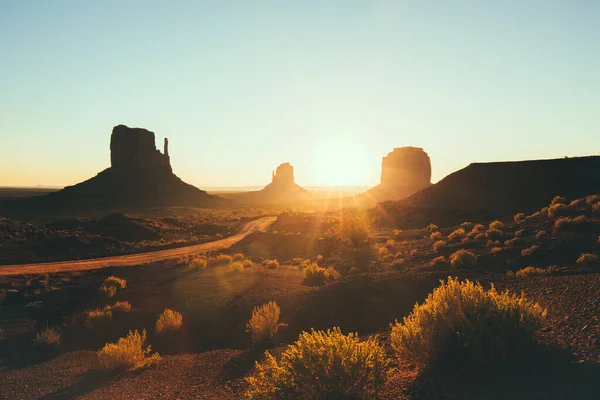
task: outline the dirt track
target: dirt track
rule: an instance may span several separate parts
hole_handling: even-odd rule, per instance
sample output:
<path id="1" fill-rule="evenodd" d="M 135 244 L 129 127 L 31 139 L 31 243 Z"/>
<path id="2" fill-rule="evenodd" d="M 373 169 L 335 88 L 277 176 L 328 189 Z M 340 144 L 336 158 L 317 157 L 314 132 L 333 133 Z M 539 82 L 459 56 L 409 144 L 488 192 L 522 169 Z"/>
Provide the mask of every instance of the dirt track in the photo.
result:
<path id="1" fill-rule="evenodd" d="M 0 276 L 49 273 L 88 270 L 119 266 L 129 266 L 160 261 L 185 256 L 189 256 L 227 248 L 238 242 L 252 232 L 261 231 L 265 229 L 276 220 L 276 217 L 262 217 L 246 224 L 240 232 L 230 237 L 215 241 L 201 244 L 170 249 L 126 255 L 84 260 L 77 260 L 29 264 L 0 266 Z"/>

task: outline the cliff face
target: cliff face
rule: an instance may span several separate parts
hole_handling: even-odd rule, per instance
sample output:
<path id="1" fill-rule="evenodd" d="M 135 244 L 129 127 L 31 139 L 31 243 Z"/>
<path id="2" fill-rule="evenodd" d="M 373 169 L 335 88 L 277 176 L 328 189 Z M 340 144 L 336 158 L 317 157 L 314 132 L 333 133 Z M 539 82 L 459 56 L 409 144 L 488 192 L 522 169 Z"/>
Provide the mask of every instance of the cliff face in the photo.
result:
<path id="1" fill-rule="evenodd" d="M 110 146 L 111 154 L 111 167 L 117 169 L 134 169 L 139 168 L 143 169 L 164 168 L 171 170 L 170 159 L 168 152 L 168 140 L 165 138 L 164 154 L 157 150 L 155 144 L 155 134 L 145 129 L 137 128 L 130 128 L 124 125 L 119 125 L 114 127 L 111 136 Z"/>
<path id="2" fill-rule="evenodd" d="M 381 183 L 366 193 L 367 197 L 371 197 L 375 201 L 398 200 L 409 196 L 431 185 L 431 164 L 429 156 L 422 148 L 410 147 L 395 148 L 395 149 L 382 159 L 382 164 Z"/>

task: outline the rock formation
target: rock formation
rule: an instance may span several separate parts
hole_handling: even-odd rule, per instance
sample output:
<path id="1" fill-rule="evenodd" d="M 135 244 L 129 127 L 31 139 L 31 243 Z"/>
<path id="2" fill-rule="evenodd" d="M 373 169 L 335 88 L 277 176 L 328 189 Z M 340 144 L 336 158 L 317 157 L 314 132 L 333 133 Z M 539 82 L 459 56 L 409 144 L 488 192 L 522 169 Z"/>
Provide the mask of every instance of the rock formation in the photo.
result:
<path id="1" fill-rule="evenodd" d="M 31 199 L 29 203 L 63 209 L 71 208 L 80 209 L 129 209 L 147 206 L 172 206 L 217 207 L 231 205 L 231 201 L 212 195 L 184 182 L 172 172 L 168 150 L 168 139 L 164 140 L 164 154 L 156 149 L 154 132 L 139 128 L 129 128 L 123 125 L 119 125 L 113 128 L 110 141 L 111 157 L 111 166 L 90 179 L 52 194 Z"/>
<path id="2" fill-rule="evenodd" d="M 429 156 L 422 148 L 412 147 L 395 148 L 395 149 L 382 159 L 382 164 L 381 183 L 366 193 L 367 195 L 372 197 L 374 201 L 397 200 L 407 197 L 431 185 L 431 164 Z"/>

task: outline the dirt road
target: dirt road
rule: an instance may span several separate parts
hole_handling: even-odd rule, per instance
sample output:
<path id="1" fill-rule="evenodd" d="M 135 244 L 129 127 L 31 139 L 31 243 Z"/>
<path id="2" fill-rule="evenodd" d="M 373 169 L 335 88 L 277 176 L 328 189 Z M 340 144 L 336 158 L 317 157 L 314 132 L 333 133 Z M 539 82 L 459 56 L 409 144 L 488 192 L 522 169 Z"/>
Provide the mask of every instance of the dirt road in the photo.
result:
<path id="1" fill-rule="evenodd" d="M 16 265 L 12 265 L 0 266 L 0 276 L 49 273 L 98 269 L 102 268 L 118 266 L 130 266 L 145 263 L 150 263 L 185 256 L 191 256 L 207 252 L 228 248 L 253 232 L 261 231 L 265 229 L 276 220 L 276 217 L 262 217 L 246 224 L 240 232 L 230 237 L 215 241 L 201 244 L 182 247 L 171 249 L 126 255 L 83 260 L 78 260 Z"/>

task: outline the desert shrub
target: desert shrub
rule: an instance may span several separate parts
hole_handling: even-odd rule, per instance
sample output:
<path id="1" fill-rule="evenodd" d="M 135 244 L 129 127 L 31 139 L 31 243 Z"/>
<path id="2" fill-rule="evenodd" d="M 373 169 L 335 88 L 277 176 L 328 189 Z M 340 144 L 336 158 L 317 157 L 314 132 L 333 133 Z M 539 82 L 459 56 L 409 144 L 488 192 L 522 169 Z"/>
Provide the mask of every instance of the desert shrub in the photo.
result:
<path id="1" fill-rule="evenodd" d="M 518 213 L 513 216 L 515 222 L 518 223 L 522 222 L 525 218 L 526 217 L 524 213 Z"/>
<path id="2" fill-rule="evenodd" d="M 192 268 L 199 269 L 205 269 L 207 266 L 207 259 L 203 257 L 197 257 L 193 259 L 192 259 L 190 263 L 190 265 Z"/>
<path id="3" fill-rule="evenodd" d="M 431 232 L 436 232 L 440 229 L 439 228 L 436 224 L 431 223 L 425 228 Z"/>
<path id="4" fill-rule="evenodd" d="M 230 268 L 232 272 L 241 272 L 244 270 L 244 266 L 243 262 L 239 261 L 235 261 L 230 264 Z"/>
<path id="5" fill-rule="evenodd" d="M 537 245 L 532 245 L 531 247 L 524 249 L 521 251 L 521 255 L 524 257 L 533 255 L 534 254 L 539 251 L 540 247 Z"/>
<path id="6" fill-rule="evenodd" d="M 400 258 L 397 258 L 393 260 L 390 267 L 396 270 L 400 270 L 404 269 L 405 265 L 405 260 Z"/>
<path id="7" fill-rule="evenodd" d="M 394 239 L 396 240 L 400 239 L 401 235 L 403 231 L 399 229 L 394 229 L 393 234 Z"/>
<path id="8" fill-rule="evenodd" d="M 466 234 L 465 230 L 463 228 L 459 228 L 454 231 L 449 235 L 448 234 L 448 239 L 451 241 L 459 239 L 464 237 Z"/>
<path id="9" fill-rule="evenodd" d="M 472 231 L 479 232 L 484 232 L 486 229 L 485 225 L 481 224 L 477 224 L 473 227 Z"/>
<path id="10" fill-rule="evenodd" d="M 233 260 L 234 259 L 230 256 L 225 254 L 219 254 L 216 258 L 216 260 L 217 264 L 226 265 L 231 264 L 231 263 Z"/>
<path id="11" fill-rule="evenodd" d="M 495 220 L 489 224 L 489 229 L 492 230 L 500 230 L 504 228 L 504 223 L 498 220 Z"/>
<path id="12" fill-rule="evenodd" d="M 433 259 L 430 264 L 431 266 L 435 266 L 441 264 L 446 264 L 447 262 L 447 260 L 445 256 L 438 256 Z"/>
<path id="13" fill-rule="evenodd" d="M 125 301 L 116 301 L 111 307 L 110 305 L 110 309 L 111 311 L 122 312 L 130 312 L 132 308 L 131 304 L 129 302 Z"/>
<path id="14" fill-rule="evenodd" d="M 504 249 L 500 247 L 494 247 L 490 250 L 492 254 L 496 255 L 501 253 Z"/>
<path id="15" fill-rule="evenodd" d="M 590 253 L 584 253 L 576 260 L 577 264 L 580 264 L 588 266 L 593 266 L 598 264 L 599 262 L 598 256 L 594 254 Z"/>
<path id="16" fill-rule="evenodd" d="M 101 326 L 105 326 L 112 322 L 112 312 L 110 307 L 105 307 L 101 309 L 98 308 L 94 310 L 89 310 L 85 312 L 85 318 L 86 316 L 85 325 L 89 328 L 93 328 Z"/>
<path id="17" fill-rule="evenodd" d="M 258 345 L 264 345 L 270 342 L 283 324 L 279 324 L 280 309 L 276 302 L 272 301 L 271 302 L 258 306 L 254 307 L 251 317 L 246 326 L 246 332 L 250 333 L 253 342 Z"/>
<path id="18" fill-rule="evenodd" d="M 351 243 L 355 248 L 361 245 L 366 241 L 370 234 L 370 227 L 363 217 L 355 215 L 345 214 L 340 217 L 339 224 L 337 230 L 338 237 Z"/>
<path id="19" fill-rule="evenodd" d="M 396 242 L 393 240 L 387 240 L 387 241 L 384 246 L 387 250 L 391 252 L 395 252 L 396 250 Z"/>
<path id="20" fill-rule="evenodd" d="M 323 284 L 330 278 L 328 270 L 319 266 L 317 263 L 312 263 L 305 267 L 304 272 L 306 280 L 313 283 L 318 284 Z"/>
<path id="21" fill-rule="evenodd" d="M 432 233 L 431 232 L 430 239 L 433 240 L 438 240 L 442 238 L 443 236 L 441 232 L 437 231 Z"/>
<path id="22" fill-rule="evenodd" d="M 596 202 L 598 203 L 593 204 L 592 209 L 596 212 L 600 212 L 600 202 Z"/>
<path id="23" fill-rule="evenodd" d="M 566 205 L 561 203 L 556 203 L 558 204 L 551 205 L 548 209 L 548 216 L 552 218 L 555 218 L 559 216 L 567 214 L 568 208 Z"/>
<path id="24" fill-rule="evenodd" d="M 411 314 L 400 323 L 396 321 L 392 326 L 391 343 L 399 358 L 425 362 L 448 354 L 459 353 L 468 355 L 471 360 L 485 364 L 493 364 L 509 361 L 511 356 L 518 354 L 531 343 L 533 334 L 541 325 L 546 315 L 546 311 L 536 303 L 528 300 L 522 295 L 511 294 L 507 291 L 500 293 L 492 286 L 487 292 L 480 284 L 467 280 L 463 282 L 449 277 L 447 282 L 442 281 L 440 286 L 429 295 L 423 304 L 416 304 Z"/>
<path id="25" fill-rule="evenodd" d="M 274 259 L 272 260 L 268 260 L 264 262 L 265 266 L 270 269 L 275 269 L 279 267 L 279 263 L 278 260 Z"/>
<path id="26" fill-rule="evenodd" d="M 466 230 L 464 231 L 471 229 L 471 228 L 473 225 L 473 223 L 469 221 L 466 221 L 460 224 L 460 226 L 464 229 Z"/>
<path id="27" fill-rule="evenodd" d="M 232 260 L 235 261 L 243 261 L 245 258 L 244 254 L 240 253 L 237 253 L 233 255 Z"/>
<path id="28" fill-rule="evenodd" d="M 100 287 L 100 291 L 104 293 L 109 297 L 113 297 L 118 290 L 126 288 L 127 282 L 125 279 L 114 276 L 108 276 Z"/>
<path id="29" fill-rule="evenodd" d="M 537 232 L 535 237 L 537 238 L 535 239 L 541 240 L 546 238 L 549 237 L 548 233 L 546 231 L 542 230 L 541 230 Z"/>
<path id="30" fill-rule="evenodd" d="M 565 197 L 559 196 L 557 196 L 553 198 L 550 204 L 551 205 L 564 204 L 562 205 L 566 204 L 567 200 Z"/>
<path id="31" fill-rule="evenodd" d="M 503 232 L 502 230 L 498 229 L 488 229 L 486 233 L 486 237 L 490 239 L 497 239 L 502 237 L 504 233 Z"/>
<path id="32" fill-rule="evenodd" d="M 524 240 L 518 237 L 515 237 L 515 238 L 508 240 L 507 239 L 504 243 L 505 246 L 510 247 L 517 246 L 523 244 Z"/>
<path id="33" fill-rule="evenodd" d="M 416 249 L 412 249 L 409 254 L 412 256 L 416 256 L 418 252 L 418 250 Z"/>
<path id="34" fill-rule="evenodd" d="M 485 240 L 487 237 L 488 236 L 484 233 L 479 233 L 475 235 L 474 240 L 481 241 Z"/>
<path id="35" fill-rule="evenodd" d="M 594 195 L 590 195 L 585 198 L 586 204 L 591 205 L 600 202 L 600 194 L 596 194 Z"/>
<path id="36" fill-rule="evenodd" d="M 47 327 L 41 331 L 36 334 L 34 341 L 37 344 L 43 344 L 45 345 L 60 346 L 61 334 L 59 329 L 54 327 Z"/>
<path id="37" fill-rule="evenodd" d="M 461 249 L 453 253 L 450 257 L 451 266 L 457 269 L 467 268 L 471 268 L 475 266 L 477 262 L 477 258 L 476 255 L 469 251 L 464 249 Z"/>
<path id="38" fill-rule="evenodd" d="M 98 353 L 98 360 L 101 367 L 106 370 L 120 369 L 127 370 L 133 370 L 152 365 L 160 362 L 160 356 L 157 352 L 151 355 L 151 347 L 146 345 L 146 331 L 143 330 L 141 336 L 136 329 L 135 331 L 130 331 L 127 337 L 121 338 L 115 343 L 107 343 Z"/>
<path id="39" fill-rule="evenodd" d="M 182 324 L 182 314 L 176 311 L 169 309 L 165 309 L 159 316 L 156 322 L 156 333 L 160 334 L 168 332 L 174 332 L 179 330 Z"/>
<path id="40" fill-rule="evenodd" d="M 522 277 L 531 276 L 550 275 L 556 272 L 559 269 L 555 266 L 550 266 L 546 268 L 542 268 L 530 266 L 527 267 L 522 269 L 521 269 L 516 272 L 516 276 Z"/>
<path id="41" fill-rule="evenodd" d="M 522 237 L 524 233 L 524 230 L 517 230 L 516 232 L 515 230 L 514 236 L 517 237 Z"/>
<path id="42" fill-rule="evenodd" d="M 253 262 L 251 260 L 247 259 L 242 262 L 243 267 L 246 268 L 253 267 Z"/>
<path id="43" fill-rule="evenodd" d="M 572 200 L 569 204 L 569 207 L 576 207 L 582 205 L 584 201 L 582 200 L 584 199 L 574 199 L 576 200 Z"/>
<path id="44" fill-rule="evenodd" d="M 467 237 L 463 238 L 463 240 L 462 238 L 461 243 L 465 245 L 469 243 L 470 241 L 471 240 Z"/>
<path id="45" fill-rule="evenodd" d="M 256 364 L 256 374 L 246 379 L 249 386 L 245 396 L 254 399 L 296 399 L 300 400 L 321 399 L 364 398 L 375 398 L 387 379 L 389 363 L 384 350 L 376 336 L 361 342 L 355 333 L 344 335 L 338 327 L 327 331 L 314 331 L 301 333 L 297 341 L 286 348 L 278 362 L 269 352 L 266 352 L 264 361 Z"/>
<path id="46" fill-rule="evenodd" d="M 435 252 L 438 252 L 446 248 L 446 242 L 441 240 L 438 240 L 440 241 L 436 241 L 433 245 L 433 248 Z"/>

